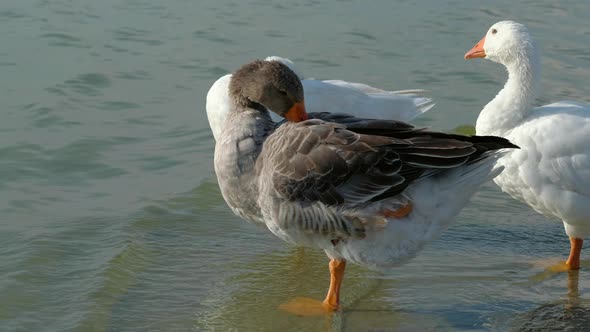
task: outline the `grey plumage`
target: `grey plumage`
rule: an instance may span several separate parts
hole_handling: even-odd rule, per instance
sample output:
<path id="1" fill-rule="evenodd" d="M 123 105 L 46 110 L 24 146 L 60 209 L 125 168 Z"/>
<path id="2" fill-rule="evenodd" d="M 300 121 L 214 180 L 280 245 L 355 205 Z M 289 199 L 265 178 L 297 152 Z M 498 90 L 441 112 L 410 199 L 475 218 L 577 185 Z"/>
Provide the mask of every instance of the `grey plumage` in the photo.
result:
<path id="1" fill-rule="evenodd" d="M 429 131 L 396 121 L 362 119 L 342 114 L 310 113 L 310 119 L 304 122 L 275 124 L 270 119 L 267 108 L 283 115 L 303 95 L 298 84 L 293 81 L 294 74 L 285 66 L 276 62 L 255 62 L 243 67 L 233 76 L 229 94 L 235 99 L 235 110 L 229 115 L 215 150 L 215 168 L 223 196 L 235 213 L 248 220 L 265 223 L 275 234 L 298 231 L 331 240 L 351 238 L 363 238 L 367 227 L 375 227 L 374 208 L 386 199 L 400 197 L 408 186 L 419 179 L 446 172 L 486 157 L 485 151 L 516 147 L 507 140 L 496 137 L 470 137 Z"/>

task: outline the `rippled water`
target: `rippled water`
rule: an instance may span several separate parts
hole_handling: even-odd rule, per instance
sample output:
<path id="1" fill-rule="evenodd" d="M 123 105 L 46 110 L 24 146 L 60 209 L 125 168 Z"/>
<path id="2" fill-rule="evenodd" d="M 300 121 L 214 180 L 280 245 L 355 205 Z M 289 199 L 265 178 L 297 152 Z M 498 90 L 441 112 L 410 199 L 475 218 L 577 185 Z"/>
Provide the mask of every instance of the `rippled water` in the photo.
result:
<path id="1" fill-rule="evenodd" d="M 277 306 L 295 296 L 323 297 L 328 281 L 327 260 L 320 251 L 290 247 L 262 229 L 239 220 L 225 206 L 216 184 L 212 164 L 214 142 L 205 117 L 205 93 L 216 78 L 259 56 L 278 55 L 291 57 L 307 76 L 364 82 L 390 89 L 422 88 L 431 90 L 438 106 L 417 123 L 447 130 L 462 124 L 472 124 L 482 106 L 496 94 L 507 76 L 501 66 L 485 61 L 463 61 L 463 55 L 495 21 L 510 18 L 528 24 L 542 47 L 545 91 L 542 102 L 569 99 L 590 101 L 590 28 L 587 22 L 590 12 L 587 0 L 558 3 L 550 0 L 477 2 L 467 1 L 269 1 L 38 0 L 4 0 L 0 6 L 0 109 L 0 330 L 7 331 L 207 331 L 250 330 L 287 331 L 510 330 L 533 331 L 540 328 L 577 329 L 590 326 L 590 265 L 577 274 L 544 274 L 544 266 L 566 256 L 569 245 L 560 223 L 545 219 L 500 192 L 492 183 L 486 186 L 460 216 L 454 226 L 411 263 L 384 275 L 353 267 L 346 274 L 342 312 L 325 318 L 299 318 L 277 310 Z"/>

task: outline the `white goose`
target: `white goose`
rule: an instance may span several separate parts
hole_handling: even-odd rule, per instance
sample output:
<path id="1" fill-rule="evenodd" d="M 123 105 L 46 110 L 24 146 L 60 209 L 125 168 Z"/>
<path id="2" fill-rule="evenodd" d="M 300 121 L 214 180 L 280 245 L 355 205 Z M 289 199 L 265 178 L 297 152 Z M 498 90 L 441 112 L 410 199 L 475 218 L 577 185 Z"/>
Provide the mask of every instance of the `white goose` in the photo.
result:
<path id="1" fill-rule="evenodd" d="M 465 54 L 465 59 L 484 58 L 503 64 L 508 70 L 508 80 L 497 96 L 484 107 L 477 120 L 476 131 L 478 135 L 495 135 L 505 137 L 522 148 L 518 150 L 511 150 L 499 163 L 505 166 L 505 171 L 494 180 L 501 189 L 544 215 L 562 220 L 567 234 L 570 238 L 571 250 L 567 261 L 552 267 L 553 270 L 570 270 L 579 269 L 583 239 L 590 234 L 590 105 L 571 101 L 563 101 L 539 107 L 532 107 L 539 85 L 540 67 L 539 56 L 535 43 L 524 25 L 510 21 L 502 21 L 491 26 L 484 37 L 469 51 Z"/>
<path id="2" fill-rule="evenodd" d="M 399 121 L 362 119 L 341 114 L 319 113 L 305 113 L 303 86 L 296 74 L 280 61 L 255 61 L 240 68 L 231 78 L 229 87 L 230 107 L 216 141 L 215 152 L 215 171 L 223 197 L 234 213 L 249 221 L 264 225 L 275 235 L 289 242 L 323 249 L 330 258 L 331 281 L 327 296 L 323 302 L 311 300 L 295 300 L 281 308 L 301 315 L 337 310 L 346 261 L 376 269 L 385 269 L 404 264 L 444 231 L 478 188 L 501 171 L 495 164 L 503 148 L 516 148 L 509 141 L 499 137 L 454 135 L 427 131 Z M 269 110 L 291 121 L 281 124 L 273 123 Z"/>
<path id="3" fill-rule="evenodd" d="M 434 105 L 433 100 L 424 96 L 425 90 L 411 90 L 387 91 L 360 83 L 355 83 L 338 80 L 326 80 L 304 79 L 291 60 L 275 56 L 266 57 L 265 61 L 277 61 L 286 65 L 297 74 L 302 81 L 305 94 L 305 102 L 308 110 L 314 112 L 326 111 L 343 113 L 367 118 L 396 120 L 401 121 L 410 121 L 418 115 L 430 110 Z M 232 75 L 228 74 L 218 79 L 211 87 L 207 94 L 206 109 L 209 123 L 216 140 L 219 135 L 224 120 L 231 109 L 231 101 L 229 95 L 229 85 Z M 271 113 L 274 120 L 278 121 L 279 117 Z"/>

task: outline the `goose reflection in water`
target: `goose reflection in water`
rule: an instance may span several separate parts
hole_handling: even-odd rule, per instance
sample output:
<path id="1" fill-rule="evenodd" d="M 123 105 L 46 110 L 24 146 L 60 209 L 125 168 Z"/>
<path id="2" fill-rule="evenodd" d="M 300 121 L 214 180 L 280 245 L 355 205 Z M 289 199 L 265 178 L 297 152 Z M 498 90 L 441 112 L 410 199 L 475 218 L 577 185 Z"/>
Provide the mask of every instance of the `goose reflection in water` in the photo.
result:
<path id="1" fill-rule="evenodd" d="M 579 270 L 567 271 L 567 292 L 565 298 L 559 300 L 544 304 L 530 311 L 516 317 L 510 330 L 519 331 L 585 331 L 590 329 L 590 301 L 580 298 L 579 286 L 580 274 Z M 564 274 L 559 274 L 560 277 Z"/>

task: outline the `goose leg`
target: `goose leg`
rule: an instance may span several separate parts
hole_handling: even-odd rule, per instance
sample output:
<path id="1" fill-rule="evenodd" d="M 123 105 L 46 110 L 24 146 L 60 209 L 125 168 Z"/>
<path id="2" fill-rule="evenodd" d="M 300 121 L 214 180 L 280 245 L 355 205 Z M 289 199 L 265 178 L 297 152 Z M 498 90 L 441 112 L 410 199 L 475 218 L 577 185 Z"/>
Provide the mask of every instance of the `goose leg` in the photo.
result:
<path id="1" fill-rule="evenodd" d="M 564 272 L 574 270 L 578 270 L 580 267 L 580 256 L 583 244 L 583 239 L 575 238 L 570 236 L 570 241 L 571 247 L 569 256 L 566 262 L 562 262 L 552 265 L 547 269 L 551 272 Z"/>
<path id="2" fill-rule="evenodd" d="M 330 286 L 324 302 L 313 299 L 302 297 L 297 297 L 287 303 L 280 305 L 279 309 L 301 316 L 311 316 L 320 315 L 336 311 L 339 307 L 340 290 L 344 275 L 346 261 L 333 259 L 329 262 L 330 276 Z"/>
<path id="3" fill-rule="evenodd" d="M 336 311 L 339 306 L 340 290 L 344 275 L 346 261 L 333 259 L 329 263 L 329 267 L 331 276 L 330 281 L 330 286 L 326 297 L 323 302 L 323 306 L 332 311 Z"/>
<path id="4" fill-rule="evenodd" d="M 583 239 L 575 238 L 570 238 L 571 247 L 570 252 L 570 254 L 568 259 L 565 264 L 569 266 L 569 270 L 578 270 L 580 267 L 580 256 L 583 244 Z"/>

